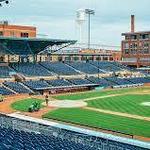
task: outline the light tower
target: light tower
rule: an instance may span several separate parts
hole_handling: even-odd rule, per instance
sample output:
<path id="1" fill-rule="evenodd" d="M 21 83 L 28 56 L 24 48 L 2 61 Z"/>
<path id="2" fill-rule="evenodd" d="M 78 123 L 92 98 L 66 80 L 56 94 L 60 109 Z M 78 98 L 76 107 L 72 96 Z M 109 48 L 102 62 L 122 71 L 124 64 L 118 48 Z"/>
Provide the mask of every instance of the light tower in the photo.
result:
<path id="1" fill-rule="evenodd" d="M 85 9 L 78 9 L 76 12 L 76 21 L 78 25 L 79 29 L 79 42 L 82 43 L 82 28 L 83 24 L 85 21 Z"/>

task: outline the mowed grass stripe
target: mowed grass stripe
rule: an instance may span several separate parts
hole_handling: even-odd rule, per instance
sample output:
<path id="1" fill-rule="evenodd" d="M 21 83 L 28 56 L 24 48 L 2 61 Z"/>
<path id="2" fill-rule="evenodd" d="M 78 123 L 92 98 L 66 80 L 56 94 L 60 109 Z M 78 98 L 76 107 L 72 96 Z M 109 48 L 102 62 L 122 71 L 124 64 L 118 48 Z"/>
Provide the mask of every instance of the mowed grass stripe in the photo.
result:
<path id="1" fill-rule="evenodd" d="M 142 121 L 137 119 L 133 119 L 119 116 L 102 113 L 97 112 L 89 110 L 86 110 L 78 108 L 74 108 L 70 109 L 60 109 L 52 111 L 42 116 L 44 117 L 42 118 L 55 119 L 67 122 L 75 123 L 83 125 L 87 125 L 92 127 L 103 128 L 118 131 L 128 134 L 139 135 L 139 136 L 150 137 L 150 133 L 149 131 L 150 127 L 150 123 L 147 121 Z"/>
<path id="2" fill-rule="evenodd" d="M 118 96 L 105 98 L 99 99 L 88 101 L 87 100 L 88 106 L 89 107 L 98 108 L 100 109 L 109 110 L 117 112 L 121 112 L 126 113 L 138 115 L 148 117 L 150 117 L 150 107 L 142 105 L 143 102 L 150 102 L 150 95 L 126 95 L 122 96 Z"/>
<path id="3" fill-rule="evenodd" d="M 90 98 L 102 96 L 105 96 L 115 94 L 124 94 L 130 92 L 135 92 L 140 93 L 145 90 L 150 90 L 150 87 L 141 87 L 137 88 L 131 88 L 123 89 L 119 89 L 113 90 L 115 89 L 109 90 L 104 90 L 92 91 L 82 92 L 84 93 L 80 92 L 82 93 L 68 94 L 64 95 L 54 96 L 55 99 L 62 100 L 80 100 Z"/>

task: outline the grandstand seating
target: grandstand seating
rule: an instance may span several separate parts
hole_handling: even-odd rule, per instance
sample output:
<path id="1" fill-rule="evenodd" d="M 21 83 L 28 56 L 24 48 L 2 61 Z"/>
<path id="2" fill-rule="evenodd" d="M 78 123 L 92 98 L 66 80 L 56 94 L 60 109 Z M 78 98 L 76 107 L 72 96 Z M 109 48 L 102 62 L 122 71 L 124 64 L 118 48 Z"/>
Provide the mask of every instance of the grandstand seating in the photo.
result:
<path id="1" fill-rule="evenodd" d="M 95 84 L 86 79 L 76 78 L 74 79 L 69 79 L 70 82 L 76 85 L 92 85 Z"/>
<path id="2" fill-rule="evenodd" d="M 102 87 L 109 87 L 113 85 L 117 85 L 113 82 L 112 84 L 112 82 L 107 80 L 103 78 L 93 77 L 89 77 L 88 80 L 96 84 L 97 84 Z"/>
<path id="3" fill-rule="evenodd" d="M 0 137 L 0 150 L 107 150 L 148 150 L 145 148 L 134 146 L 135 141 L 132 146 L 132 144 L 127 144 L 119 142 L 119 136 L 117 141 L 116 141 L 112 138 L 111 140 L 99 137 L 92 136 L 87 134 L 88 132 L 84 134 L 85 133 L 81 133 L 61 128 L 44 125 L 33 122 L 25 121 L 9 118 L 10 119 L 9 121 L 7 116 L 7 119 L 1 116 Z M 15 126 L 11 125 L 14 123 Z"/>
<path id="4" fill-rule="evenodd" d="M 81 72 L 88 74 L 92 74 L 105 73 L 101 71 L 96 67 L 91 65 L 91 64 L 84 62 L 67 62 L 67 64 L 71 66 L 77 70 L 79 70 Z"/>
<path id="5" fill-rule="evenodd" d="M 112 62 L 102 61 L 98 62 L 100 61 L 90 61 L 91 64 L 97 67 L 102 70 L 106 71 L 107 72 L 115 72 L 123 70 L 121 69 L 123 68 L 118 67 L 120 66 L 113 65 L 113 63 Z"/>
<path id="6" fill-rule="evenodd" d="M 31 93 L 31 91 L 23 86 L 24 85 L 20 85 L 22 84 L 18 82 L 4 82 L 3 84 L 13 90 L 18 93 Z"/>
<path id="7" fill-rule="evenodd" d="M 12 69 L 13 68 L 18 72 L 26 76 L 50 76 L 53 74 L 39 64 L 37 63 L 14 63 L 12 64 L 11 65 Z"/>
<path id="8" fill-rule="evenodd" d="M 93 148 L 83 143 L 77 143 L 68 139 L 62 139 L 58 137 L 55 137 L 51 135 L 47 136 L 43 134 L 37 134 L 33 132 L 28 132 L 16 130 L 14 130 L 11 128 L 1 128 L 0 126 L 0 142 L 1 142 L 0 146 L 0 150 L 95 150 L 95 147 L 93 147 Z"/>
<path id="9" fill-rule="evenodd" d="M 51 85 L 55 87 L 59 87 L 62 86 L 60 87 L 66 86 L 70 86 L 74 85 L 66 80 L 62 79 L 57 79 L 55 80 L 46 80 L 46 82 L 47 82 Z"/>
<path id="10" fill-rule="evenodd" d="M 108 73 L 113 71 L 114 72 L 124 70 L 130 70 L 128 67 L 124 66 L 117 62 L 110 62 L 100 61 L 102 62 L 94 61 L 90 61 L 88 62 L 51 62 L 29 63 L 11 63 L 10 66 L 0 66 L 0 78 L 4 78 L 9 77 L 9 73 L 11 72 L 15 72 L 20 73 L 26 76 L 31 77 L 37 76 L 38 77 L 46 76 L 47 77 L 52 76 L 69 75 L 67 76 L 75 75 L 79 75 L 83 73 L 89 74 Z M 25 81 L 21 83 L 15 82 L 7 82 L 7 81 L 3 83 L 4 87 L 0 87 L 1 91 L 0 94 L 4 95 L 13 94 L 13 91 L 14 92 L 19 93 L 31 93 L 33 89 L 34 93 L 35 92 L 40 90 L 57 88 L 69 86 L 76 86 L 74 85 L 80 86 L 85 85 L 89 86 L 94 85 L 98 85 L 102 87 L 108 87 L 112 86 L 114 87 L 118 87 L 118 85 L 122 87 L 126 86 L 133 86 L 134 84 L 138 84 L 140 85 L 144 83 L 150 83 L 150 78 L 148 77 L 140 77 L 126 78 L 110 77 L 102 78 L 92 77 L 88 77 L 85 79 L 71 77 L 73 78 L 65 79 L 58 79 L 48 80 L 50 79 L 42 80 L 37 80 Z"/>
<path id="11" fill-rule="evenodd" d="M 150 83 L 150 78 L 148 77 L 136 77 L 134 78 L 128 78 L 129 81 L 135 84 L 141 84 L 146 83 Z"/>
<path id="12" fill-rule="evenodd" d="M 75 68 L 74 70 L 72 67 L 70 67 L 67 65 L 61 62 L 41 62 L 41 65 L 45 67 L 52 72 L 53 72 L 59 75 L 75 75 L 79 74 L 76 70 L 75 72 Z"/>
<path id="13" fill-rule="evenodd" d="M 31 81 L 24 81 L 23 84 L 24 84 L 33 90 L 46 89 L 51 87 L 46 81 L 42 80 L 38 80 L 34 81 L 30 80 Z"/>
<path id="14" fill-rule="evenodd" d="M 10 77 L 9 74 L 9 73 L 13 71 L 12 69 L 7 66 L 0 66 L 0 78 L 6 78 Z"/>
<path id="15" fill-rule="evenodd" d="M 128 80 L 127 80 L 123 78 L 113 77 L 107 77 L 109 78 L 104 78 L 110 81 L 119 85 L 129 85 L 134 84 Z"/>
<path id="16" fill-rule="evenodd" d="M 0 95 L 10 95 L 15 94 L 13 92 L 8 89 L 4 88 L 6 87 L 0 86 Z"/>

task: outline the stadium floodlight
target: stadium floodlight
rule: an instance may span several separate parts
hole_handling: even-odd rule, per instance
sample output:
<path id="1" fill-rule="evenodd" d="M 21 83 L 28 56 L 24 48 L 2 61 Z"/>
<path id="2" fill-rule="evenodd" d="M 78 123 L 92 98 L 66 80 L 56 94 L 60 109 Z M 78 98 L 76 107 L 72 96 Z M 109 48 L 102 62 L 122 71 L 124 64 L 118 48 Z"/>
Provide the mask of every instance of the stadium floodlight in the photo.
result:
<path id="1" fill-rule="evenodd" d="M 90 45 L 91 35 L 91 15 L 94 15 L 95 13 L 95 11 L 91 9 L 85 9 L 85 12 L 88 16 L 88 49 L 90 49 Z"/>

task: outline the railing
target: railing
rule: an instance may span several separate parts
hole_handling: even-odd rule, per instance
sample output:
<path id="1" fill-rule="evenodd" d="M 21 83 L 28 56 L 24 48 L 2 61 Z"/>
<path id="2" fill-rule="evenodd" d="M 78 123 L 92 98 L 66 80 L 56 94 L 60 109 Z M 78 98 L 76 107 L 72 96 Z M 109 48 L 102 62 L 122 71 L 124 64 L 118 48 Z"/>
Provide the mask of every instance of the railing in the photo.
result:
<path id="1" fill-rule="evenodd" d="M 45 124 L 35 121 L 31 121 L 14 117 L 8 116 L 4 114 L 0 114 L 0 127 L 3 128 L 12 128 L 12 130 L 16 130 L 28 132 L 33 132 L 37 134 L 42 134 L 46 136 L 51 136 L 63 139 L 66 139 L 72 142 L 78 143 L 82 144 L 87 145 L 96 149 L 104 149 L 102 150 L 110 149 L 114 149 L 118 150 L 118 149 L 122 150 L 127 148 L 127 144 L 129 149 L 144 150 L 146 149 L 143 147 L 147 147 L 146 148 L 150 145 L 147 146 L 147 143 L 143 142 L 132 141 L 128 143 L 128 140 L 123 142 L 119 142 L 119 141 L 119 137 L 115 138 L 118 139 L 118 140 L 112 139 L 108 139 L 111 137 L 108 135 L 107 134 L 106 138 L 104 138 L 97 136 L 93 136 L 87 133 L 82 133 L 75 131 L 68 130 L 62 127 L 63 128 L 61 128 L 54 126 Z M 110 131 L 123 134 L 122 133 L 122 132 L 110 130 Z"/>

